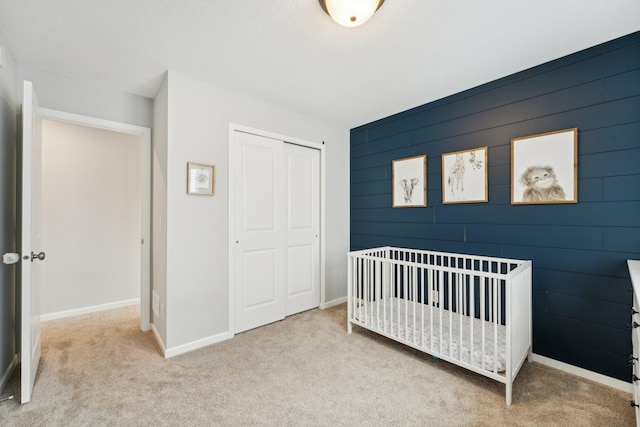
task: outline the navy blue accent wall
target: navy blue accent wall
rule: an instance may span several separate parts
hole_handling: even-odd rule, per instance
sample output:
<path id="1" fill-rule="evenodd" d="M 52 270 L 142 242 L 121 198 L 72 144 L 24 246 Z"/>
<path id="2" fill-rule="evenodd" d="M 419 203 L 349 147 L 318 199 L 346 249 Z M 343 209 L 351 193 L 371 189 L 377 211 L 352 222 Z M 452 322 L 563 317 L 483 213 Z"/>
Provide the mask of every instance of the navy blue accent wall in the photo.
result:
<path id="1" fill-rule="evenodd" d="M 533 260 L 533 328 L 535 353 L 628 382 L 632 373 L 626 361 L 631 351 L 630 332 L 625 328 L 630 319 L 631 297 L 626 259 L 640 259 L 640 36 L 639 32 L 351 130 L 351 250 L 387 245 Z M 510 205 L 510 174 L 511 138 L 578 127 L 578 203 L 554 205 Z M 441 153 L 488 146 L 489 201 L 485 203 L 442 205 Z M 391 160 L 422 154 L 427 154 L 427 208 L 392 208 Z"/>

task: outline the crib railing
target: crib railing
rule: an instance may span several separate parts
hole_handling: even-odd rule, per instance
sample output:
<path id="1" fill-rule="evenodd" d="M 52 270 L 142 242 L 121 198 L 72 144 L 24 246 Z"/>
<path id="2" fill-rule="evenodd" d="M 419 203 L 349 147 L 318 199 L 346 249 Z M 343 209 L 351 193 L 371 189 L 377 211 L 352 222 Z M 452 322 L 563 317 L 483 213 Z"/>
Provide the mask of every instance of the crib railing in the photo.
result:
<path id="1" fill-rule="evenodd" d="M 526 261 L 386 247 L 349 253 L 348 269 L 348 332 L 352 331 L 353 324 L 372 330 L 388 337 L 506 384 L 507 403 L 510 404 L 512 382 L 531 350 L 531 262 Z"/>

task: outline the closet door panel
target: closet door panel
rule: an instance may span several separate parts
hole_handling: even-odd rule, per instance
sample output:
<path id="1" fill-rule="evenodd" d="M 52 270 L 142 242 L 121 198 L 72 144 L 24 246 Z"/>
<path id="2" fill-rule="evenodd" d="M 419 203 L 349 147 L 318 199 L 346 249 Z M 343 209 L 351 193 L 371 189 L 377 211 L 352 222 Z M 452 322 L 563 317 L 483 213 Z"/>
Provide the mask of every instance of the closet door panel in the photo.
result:
<path id="1" fill-rule="evenodd" d="M 286 280 L 286 316 L 317 307 L 320 300 L 320 257 L 319 231 L 320 217 L 320 177 L 319 164 L 320 154 L 318 150 L 286 143 L 284 152 L 286 169 L 285 175 L 286 215 L 286 256 L 285 260 Z"/>
<path id="2" fill-rule="evenodd" d="M 238 191 L 234 200 L 234 237 L 235 329 L 236 333 L 267 324 L 284 318 L 284 242 L 285 216 L 282 208 L 284 197 L 282 163 L 284 142 L 264 137 L 235 131 L 234 160 L 234 185 Z"/>

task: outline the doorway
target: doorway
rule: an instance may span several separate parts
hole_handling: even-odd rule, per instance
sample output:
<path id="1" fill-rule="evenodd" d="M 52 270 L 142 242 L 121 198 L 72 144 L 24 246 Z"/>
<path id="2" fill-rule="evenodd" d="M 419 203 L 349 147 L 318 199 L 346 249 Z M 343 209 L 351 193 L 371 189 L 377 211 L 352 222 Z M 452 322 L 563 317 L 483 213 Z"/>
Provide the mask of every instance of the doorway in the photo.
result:
<path id="1" fill-rule="evenodd" d="M 151 149 L 150 129 L 137 126 L 44 109 L 44 173 L 49 172 L 49 180 L 42 185 L 54 189 L 49 200 L 43 194 L 43 229 L 52 239 L 47 250 L 49 272 L 46 276 L 53 288 L 60 289 L 64 298 L 49 297 L 49 307 L 43 306 L 46 320 L 114 308 L 140 301 L 140 326 L 143 331 L 150 330 L 150 158 Z M 73 308 L 63 310 L 61 303 Z M 47 165 L 47 157 L 52 161 Z"/>
<path id="2" fill-rule="evenodd" d="M 230 132 L 230 283 L 230 333 L 237 333 L 276 321 L 293 314 L 320 306 L 324 292 L 323 197 L 323 172 L 324 146 L 248 128 L 232 125 Z"/>

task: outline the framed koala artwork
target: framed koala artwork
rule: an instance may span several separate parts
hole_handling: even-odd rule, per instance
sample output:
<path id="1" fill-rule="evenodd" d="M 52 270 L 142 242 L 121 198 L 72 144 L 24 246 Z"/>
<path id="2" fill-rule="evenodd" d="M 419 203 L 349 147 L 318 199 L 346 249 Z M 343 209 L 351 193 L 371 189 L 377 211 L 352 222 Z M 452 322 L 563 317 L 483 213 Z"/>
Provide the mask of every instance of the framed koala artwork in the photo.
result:
<path id="1" fill-rule="evenodd" d="M 567 129 L 535 135 L 511 139 L 511 204 L 544 204 L 577 203 L 577 128 Z"/>
<path id="2" fill-rule="evenodd" d="M 392 162 L 392 191 L 393 207 L 423 207 L 427 206 L 426 190 L 426 154 L 418 156 L 394 160 Z"/>

